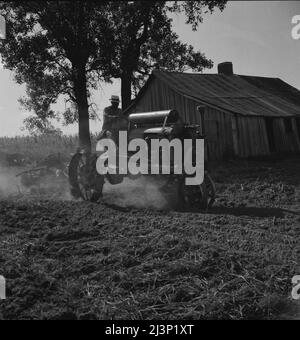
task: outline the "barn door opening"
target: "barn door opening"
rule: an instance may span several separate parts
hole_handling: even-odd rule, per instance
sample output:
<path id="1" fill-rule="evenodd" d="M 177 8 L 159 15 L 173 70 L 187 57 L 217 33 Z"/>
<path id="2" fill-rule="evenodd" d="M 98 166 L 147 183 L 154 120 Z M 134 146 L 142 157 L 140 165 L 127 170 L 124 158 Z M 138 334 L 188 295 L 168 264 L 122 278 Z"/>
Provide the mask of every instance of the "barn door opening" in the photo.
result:
<path id="1" fill-rule="evenodd" d="M 275 139 L 273 126 L 274 118 L 268 117 L 266 117 L 265 120 L 266 124 L 266 128 L 269 145 L 269 148 L 271 153 L 276 151 L 275 144 Z"/>
<path id="2" fill-rule="evenodd" d="M 299 140 L 300 142 L 300 117 L 298 118 L 296 118 L 296 123 L 298 134 Z"/>
<path id="3" fill-rule="evenodd" d="M 285 130 L 286 134 L 292 134 L 293 132 L 293 128 L 292 119 L 290 118 L 284 118 L 284 122 Z"/>

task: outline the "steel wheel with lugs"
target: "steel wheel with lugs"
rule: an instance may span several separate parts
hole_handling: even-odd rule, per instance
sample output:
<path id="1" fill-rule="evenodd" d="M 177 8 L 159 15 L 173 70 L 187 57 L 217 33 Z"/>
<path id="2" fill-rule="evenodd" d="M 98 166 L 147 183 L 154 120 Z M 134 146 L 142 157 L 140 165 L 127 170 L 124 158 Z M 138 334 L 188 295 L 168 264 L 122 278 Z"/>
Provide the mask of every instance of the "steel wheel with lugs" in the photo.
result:
<path id="1" fill-rule="evenodd" d="M 213 205 L 216 199 L 216 187 L 214 182 L 208 172 L 206 170 L 204 180 L 204 184 L 206 188 L 208 203 L 208 208 L 211 208 Z"/>
<path id="2" fill-rule="evenodd" d="M 94 155 L 78 153 L 73 156 L 69 166 L 69 183 L 71 187 L 71 194 L 76 198 L 81 198 L 86 201 L 97 202 L 102 196 L 104 181 L 104 177 L 99 175 L 96 171 L 96 158 Z"/>
<path id="3" fill-rule="evenodd" d="M 208 197 L 206 185 L 203 183 L 199 185 L 186 185 L 185 182 L 185 178 L 183 178 L 180 183 L 179 187 L 179 191 L 180 205 L 184 210 L 188 209 L 189 210 L 206 210 L 208 207 Z"/>

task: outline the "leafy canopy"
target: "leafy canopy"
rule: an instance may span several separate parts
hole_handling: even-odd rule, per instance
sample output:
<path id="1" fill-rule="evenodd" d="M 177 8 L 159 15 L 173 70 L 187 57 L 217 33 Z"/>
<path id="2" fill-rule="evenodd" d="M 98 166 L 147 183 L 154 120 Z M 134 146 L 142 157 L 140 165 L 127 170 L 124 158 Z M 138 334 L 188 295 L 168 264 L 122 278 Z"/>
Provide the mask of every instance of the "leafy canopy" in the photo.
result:
<path id="1" fill-rule="evenodd" d="M 48 120 L 59 117 L 51 108 L 61 95 L 71 102 L 70 106 L 63 115 L 66 124 L 78 121 L 80 126 L 85 127 L 83 135 L 88 133 L 89 127 L 84 122 L 92 115 L 91 94 L 103 82 L 108 82 L 115 78 L 122 79 L 122 96 L 127 105 L 131 98 L 131 89 L 137 91 L 145 82 L 148 76 L 155 67 L 171 71 L 184 71 L 189 68 L 197 72 L 212 67 L 212 61 L 199 51 L 195 51 L 192 46 L 181 42 L 177 34 L 173 31 L 171 14 L 185 13 L 186 23 L 191 25 L 195 31 L 206 13 L 211 13 L 217 8 L 224 10 L 226 1 L 205 0 L 201 1 L 77 1 L 13 1 L 0 3 L 0 13 L 5 17 L 7 25 L 7 38 L 0 43 L 0 51 L 4 67 L 14 71 L 16 82 L 27 85 L 27 97 L 20 100 L 27 110 L 33 111 L 38 120 L 29 120 L 33 122 L 39 120 L 46 125 Z"/>

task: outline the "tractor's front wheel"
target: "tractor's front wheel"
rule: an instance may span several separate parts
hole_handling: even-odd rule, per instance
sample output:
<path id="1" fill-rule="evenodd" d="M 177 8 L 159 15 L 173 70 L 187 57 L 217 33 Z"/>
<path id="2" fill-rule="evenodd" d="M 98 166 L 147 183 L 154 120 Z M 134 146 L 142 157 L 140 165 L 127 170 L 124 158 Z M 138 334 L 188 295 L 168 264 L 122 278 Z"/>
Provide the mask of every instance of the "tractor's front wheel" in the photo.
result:
<path id="1" fill-rule="evenodd" d="M 78 153 L 73 156 L 71 161 L 69 165 L 69 182 L 71 189 L 71 193 L 74 198 L 80 198 L 86 201 L 97 202 L 102 196 L 104 181 L 104 177 L 98 174 L 96 170 L 96 156 L 94 155 Z"/>

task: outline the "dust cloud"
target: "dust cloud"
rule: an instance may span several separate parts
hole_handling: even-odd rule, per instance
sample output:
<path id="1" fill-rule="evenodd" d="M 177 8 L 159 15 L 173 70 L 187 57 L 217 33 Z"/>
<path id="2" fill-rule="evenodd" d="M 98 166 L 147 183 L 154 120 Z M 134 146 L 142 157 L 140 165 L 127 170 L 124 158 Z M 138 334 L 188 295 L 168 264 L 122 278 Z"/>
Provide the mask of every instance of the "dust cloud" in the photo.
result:
<path id="1" fill-rule="evenodd" d="M 104 202 L 122 207 L 127 207 L 141 209 L 157 209 L 162 210 L 170 208 L 170 203 L 168 199 L 162 192 L 163 181 L 156 180 L 144 177 L 134 180 L 125 178 L 121 184 L 113 185 L 106 183 L 104 187 L 103 198 Z M 29 188 L 23 186 L 17 174 L 21 173 L 25 169 L 19 168 L 9 168 L 0 166 L 0 199 L 7 199 L 12 198 L 35 200 L 50 200 L 75 201 L 70 192 L 70 187 L 67 178 L 61 179 L 56 179 L 52 176 L 44 176 L 38 184 Z"/>
<path id="2" fill-rule="evenodd" d="M 52 200 L 50 199 L 57 200 L 69 201 L 73 199 L 70 193 L 70 190 L 67 178 L 59 179 L 54 176 L 42 176 L 40 180 L 35 185 L 29 186 L 24 186 L 21 182 L 21 177 L 16 175 L 27 169 L 21 168 L 9 168 L 0 166 L 0 198 L 5 199 L 13 198 L 35 200 Z"/>
<path id="3" fill-rule="evenodd" d="M 16 176 L 17 172 L 14 170 L 3 167 L 0 166 L 0 197 L 5 197 L 13 195 L 18 194 L 19 190 L 18 183 Z"/>
<path id="4" fill-rule="evenodd" d="M 163 194 L 161 188 L 163 184 L 162 182 L 151 180 L 145 177 L 142 177 L 136 180 L 133 180 L 126 178 L 124 180 L 121 184 L 115 185 L 105 184 L 104 188 L 103 197 L 106 202 L 124 207 L 144 208 L 161 209 L 165 209 L 169 208 L 169 202 Z"/>

